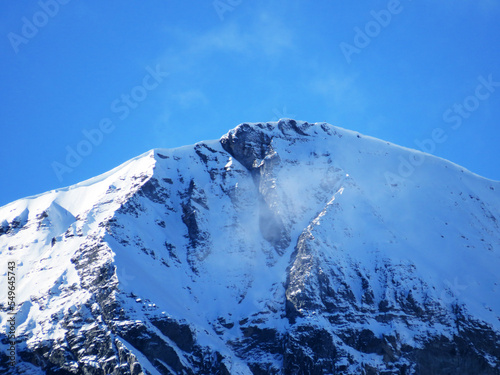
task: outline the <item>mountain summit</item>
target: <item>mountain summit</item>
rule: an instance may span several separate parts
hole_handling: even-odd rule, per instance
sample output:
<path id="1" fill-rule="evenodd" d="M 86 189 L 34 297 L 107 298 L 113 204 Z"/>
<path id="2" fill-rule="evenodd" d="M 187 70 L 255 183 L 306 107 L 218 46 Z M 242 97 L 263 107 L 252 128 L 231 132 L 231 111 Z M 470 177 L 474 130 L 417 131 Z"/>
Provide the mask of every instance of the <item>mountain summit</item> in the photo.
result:
<path id="1" fill-rule="evenodd" d="M 1 300 L 1 336 L 0 372 L 8 374 L 478 374 L 500 374 L 500 182 L 485 179 L 445 160 L 324 123 L 310 123 L 284 119 L 277 122 L 241 124 L 219 139 L 180 148 L 152 150 L 96 178 L 65 188 L 17 201 L 0 208 L 0 257 L 16 261 L 16 367 L 9 367 L 9 305 Z M 8 290 L 6 267 L 0 280 L 0 290 Z"/>

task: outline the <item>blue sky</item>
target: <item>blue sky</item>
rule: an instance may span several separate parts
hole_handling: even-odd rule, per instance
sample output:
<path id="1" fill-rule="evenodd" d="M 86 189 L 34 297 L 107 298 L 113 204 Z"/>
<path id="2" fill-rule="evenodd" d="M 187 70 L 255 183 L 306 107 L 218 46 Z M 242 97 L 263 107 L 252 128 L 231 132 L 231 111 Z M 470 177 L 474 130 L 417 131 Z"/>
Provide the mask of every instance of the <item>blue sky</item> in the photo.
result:
<path id="1" fill-rule="evenodd" d="M 412 148 L 438 134 L 437 141 L 425 143 L 434 154 L 448 159 L 490 179 L 500 180 L 500 6 L 495 0 L 385 1 L 227 0 L 208 1 L 152 0 L 143 2 L 63 0 L 2 2 L 0 6 L 0 131 L 0 205 L 30 195 L 73 184 L 104 172 L 150 149 L 177 147 L 208 139 L 217 139 L 239 123 L 275 120 L 280 117 L 290 117 L 311 122 L 323 121 Z"/>

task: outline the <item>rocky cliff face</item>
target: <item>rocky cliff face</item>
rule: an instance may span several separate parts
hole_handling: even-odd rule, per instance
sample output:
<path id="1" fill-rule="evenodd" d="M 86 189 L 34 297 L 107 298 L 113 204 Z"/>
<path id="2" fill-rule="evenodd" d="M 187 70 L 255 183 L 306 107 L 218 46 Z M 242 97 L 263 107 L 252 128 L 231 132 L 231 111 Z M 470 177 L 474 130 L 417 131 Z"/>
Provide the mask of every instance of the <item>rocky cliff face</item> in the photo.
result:
<path id="1" fill-rule="evenodd" d="M 72 187 L 17 201 L 0 209 L 0 251 L 3 259 L 17 259 L 17 366 L 9 368 L 7 355 L 0 354 L 0 372 L 10 374 L 500 374 L 500 310 L 498 270 L 500 266 L 500 183 L 483 179 L 449 162 L 326 124 L 312 124 L 285 119 L 278 122 L 240 125 L 218 140 L 178 149 L 153 150 L 101 176 Z M 2 354 L 7 352 L 7 303 L 2 300 L 1 331 Z M 420 161 L 410 176 L 397 174 L 402 161 Z M 7 290 L 6 277 L 1 277 L 0 289 Z"/>

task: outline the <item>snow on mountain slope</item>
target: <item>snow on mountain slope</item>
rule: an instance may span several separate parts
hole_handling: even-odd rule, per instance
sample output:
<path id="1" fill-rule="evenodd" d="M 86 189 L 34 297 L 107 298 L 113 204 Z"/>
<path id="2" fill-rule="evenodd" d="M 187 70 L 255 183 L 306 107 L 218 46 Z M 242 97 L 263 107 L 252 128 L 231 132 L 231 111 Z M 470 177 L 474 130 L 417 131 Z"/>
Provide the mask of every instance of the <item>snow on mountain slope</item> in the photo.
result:
<path id="1" fill-rule="evenodd" d="M 153 165 L 151 157 L 143 156 L 125 164 L 109 173 L 71 187 L 16 201 L 1 208 L 0 215 L 2 222 L 0 241 L 2 252 L 2 259 L 14 259 L 18 261 L 16 298 L 18 304 L 22 304 L 23 313 L 17 317 L 17 334 L 21 336 L 26 335 L 28 345 L 40 340 L 64 339 L 64 332 L 57 323 L 57 318 L 89 298 L 89 292 L 81 287 L 81 281 L 71 259 L 82 245 L 91 238 L 100 236 L 104 229 L 99 225 L 120 206 L 120 202 L 126 199 L 126 194 L 132 194 L 137 187 L 137 181 L 146 177 Z M 2 290 L 7 290 L 6 277 L 0 280 Z M 6 314 L 1 314 L 1 322 L 3 326 L 7 318 Z M 123 187 L 123 194 L 117 194 L 118 187 Z M 1 301 L 5 307 L 7 301 Z"/>
<path id="2" fill-rule="evenodd" d="M 2 258 L 19 260 L 17 298 L 18 373 L 64 373 L 73 374 L 130 373 L 313 374 L 334 373 L 351 374 L 498 373 L 500 366 L 500 305 L 499 296 L 500 236 L 500 183 L 481 178 L 448 161 L 326 124 L 312 124 L 285 119 L 274 123 L 241 124 L 220 139 L 172 150 L 158 149 L 142 155 L 105 174 L 74 186 L 19 200 L 0 208 L 0 251 Z M 4 333 L 7 305 L 2 301 L 1 326 Z M 6 277 L 0 278 L 0 288 L 6 291 Z"/>

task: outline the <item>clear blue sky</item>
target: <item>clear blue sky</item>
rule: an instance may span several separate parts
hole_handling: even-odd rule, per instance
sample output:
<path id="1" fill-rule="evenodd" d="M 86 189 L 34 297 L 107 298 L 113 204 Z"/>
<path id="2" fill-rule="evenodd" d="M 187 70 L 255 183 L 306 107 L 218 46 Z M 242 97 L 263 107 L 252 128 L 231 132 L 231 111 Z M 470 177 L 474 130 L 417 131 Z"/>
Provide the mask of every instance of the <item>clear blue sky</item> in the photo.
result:
<path id="1" fill-rule="evenodd" d="M 295 0 L 222 0 L 218 1 L 154 0 L 141 2 L 125 1 L 43 0 L 39 1 L 3 1 L 0 5 L 0 135 L 0 205 L 30 195 L 73 184 L 106 171 L 150 149 L 176 147 L 208 139 L 216 139 L 238 124 L 290 117 L 311 122 L 324 121 L 416 149 L 415 140 L 429 139 L 437 128 L 444 129 L 432 152 L 487 178 L 500 180 L 500 5 L 494 0 L 387 1 Z M 80 154 L 67 160 L 70 149 Z"/>

